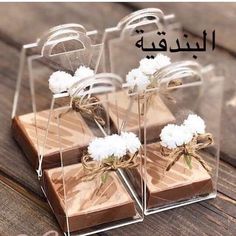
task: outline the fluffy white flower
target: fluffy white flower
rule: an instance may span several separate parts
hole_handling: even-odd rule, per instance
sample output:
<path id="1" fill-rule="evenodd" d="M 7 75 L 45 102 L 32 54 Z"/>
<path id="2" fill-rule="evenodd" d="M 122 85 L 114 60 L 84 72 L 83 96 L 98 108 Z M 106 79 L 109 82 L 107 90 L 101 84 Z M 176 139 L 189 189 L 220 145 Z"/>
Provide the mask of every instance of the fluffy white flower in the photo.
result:
<path id="1" fill-rule="evenodd" d="M 205 132 L 205 126 L 206 128 L 204 120 L 202 118 L 195 114 L 190 114 L 186 120 L 184 122 L 184 126 L 185 126 L 191 131 L 193 135 L 200 134 L 206 133 Z"/>
<path id="2" fill-rule="evenodd" d="M 70 74 L 63 71 L 57 71 L 53 73 L 52 73 L 50 77 L 49 78 L 49 89 L 54 93 L 59 93 L 67 91 L 69 87 L 70 87 L 73 82 L 73 78 Z"/>
<path id="3" fill-rule="evenodd" d="M 97 161 L 102 161 L 102 160 L 112 156 L 118 158 L 122 157 L 127 154 L 126 149 L 126 145 L 123 139 L 119 135 L 115 134 L 109 136 L 107 136 L 104 138 L 97 138 L 92 141 L 89 145 L 88 148 L 88 152 L 92 158 L 93 159 Z"/>
<path id="4" fill-rule="evenodd" d="M 159 53 L 153 60 L 155 61 L 156 70 L 162 69 L 161 68 L 166 66 L 172 63 L 171 62 L 171 61 L 169 57 Z"/>
<path id="5" fill-rule="evenodd" d="M 141 143 L 137 136 L 133 133 L 131 132 L 122 132 L 121 134 L 121 138 L 123 139 L 126 146 L 126 150 L 130 153 L 133 154 L 138 151 L 141 145 Z"/>
<path id="6" fill-rule="evenodd" d="M 92 141 L 91 141 L 88 147 L 88 152 L 92 158 L 93 159 L 97 161 L 100 161 L 105 158 L 108 158 L 108 156 L 106 148 L 106 143 L 104 142 L 104 138 L 96 138 Z"/>
<path id="7" fill-rule="evenodd" d="M 144 74 L 149 75 L 149 76 L 154 74 L 157 70 L 157 64 L 155 60 L 151 58 L 150 59 L 146 58 L 143 58 L 140 62 L 140 67 L 139 67 L 140 69 Z"/>
<path id="8" fill-rule="evenodd" d="M 112 134 L 114 135 L 106 136 L 105 138 L 107 154 L 110 156 L 118 157 L 119 158 L 124 156 L 125 154 L 126 156 L 126 145 L 124 141 L 120 136 L 116 134 Z"/>
<path id="9" fill-rule="evenodd" d="M 192 139 L 193 138 L 193 134 L 190 132 L 188 128 L 182 125 L 180 126 L 178 126 L 178 134 L 176 138 L 176 144 L 177 146 L 181 146 L 181 145 L 189 143 Z"/>
<path id="10" fill-rule="evenodd" d="M 134 69 L 129 72 L 126 77 L 126 81 L 130 88 L 133 89 L 136 87 L 138 91 L 142 91 L 146 89 L 149 84 L 151 83 L 148 76 L 143 73 L 139 68 L 135 69 Z"/>
<path id="11" fill-rule="evenodd" d="M 94 70 L 93 70 L 88 67 L 84 66 L 80 66 L 75 72 L 74 77 L 76 81 L 79 81 L 81 79 L 92 76 L 96 73 L 94 73 Z"/>
<path id="12" fill-rule="evenodd" d="M 136 82 L 137 91 L 144 91 L 150 84 L 151 83 L 148 77 L 146 76 L 142 76 L 144 77 L 137 77 Z"/>
<path id="13" fill-rule="evenodd" d="M 172 124 L 169 124 L 163 128 L 160 135 L 161 141 L 161 145 L 166 147 L 170 149 L 176 148 L 178 146 L 189 143 L 192 140 L 193 136 L 189 129 L 182 125 L 180 126 Z"/>

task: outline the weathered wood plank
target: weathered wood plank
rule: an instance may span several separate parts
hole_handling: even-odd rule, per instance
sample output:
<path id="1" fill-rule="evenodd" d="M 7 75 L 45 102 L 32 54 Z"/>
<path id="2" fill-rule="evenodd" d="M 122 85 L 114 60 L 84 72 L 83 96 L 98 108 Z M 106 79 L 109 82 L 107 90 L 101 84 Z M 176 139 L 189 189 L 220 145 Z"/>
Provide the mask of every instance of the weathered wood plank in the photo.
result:
<path id="1" fill-rule="evenodd" d="M 62 235 L 62 234 L 51 212 L 44 209 L 34 202 L 24 197 L 24 196 L 13 189 L 8 187 L 4 182 L 0 181 L 0 196 L 1 194 L 0 202 L 1 208 L 0 231 L 0 236 L 8 236 L 10 235 L 15 236 L 20 234 L 29 235 L 35 236 L 42 235 L 50 231 L 54 231 L 58 232 L 58 235 Z"/>
<path id="2" fill-rule="evenodd" d="M 234 168 L 230 165 L 221 161 L 219 165 L 219 173 L 218 186 L 218 190 L 221 194 L 222 193 L 232 199 L 236 200 L 236 168 Z"/>
<path id="3" fill-rule="evenodd" d="M 235 37 L 232 33 L 235 27 L 236 21 L 236 3 L 180 3 L 147 3 L 141 2 L 139 3 L 130 3 L 130 7 L 131 6 L 136 9 L 137 8 L 156 7 L 161 9 L 164 13 L 168 14 L 173 13 L 176 15 L 178 21 L 183 25 L 184 29 L 196 35 L 201 36 L 204 29 L 210 32 L 215 29 L 216 31 L 216 43 L 222 47 L 228 49 L 234 53 L 236 52 Z"/>
<path id="4" fill-rule="evenodd" d="M 0 75 L 1 82 L 0 91 L 2 95 L 0 103 L 1 117 L 1 124 L 0 147 L 1 152 L 0 165 L 0 170 L 13 178 L 18 182 L 22 184 L 33 191 L 42 196 L 42 192 L 41 192 L 36 174 L 28 163 L 24 155 L 17 146 L 12 137 L 10 128 L 11 126 L 11 114 L 13 98 L 15 87 L 15 79 L 17 75 L 18 55 L 18 51 L 0 42 L 0 55 L 2 59 L 1 64 L 2 70 L 1 68 Z M 27 94 L 30 95 L 26 91 L 28 90 L 27 85 L 24 91 L 25 98 L 25 103 L 27 103 Z"/>
<path id="5" fill-rule="evenodd" d="M 19 48 L 24 44 L 35 42 L 36 38 L 53 26 L 69 23 L 76 23 L 84 25 L 87 30 L 99 30 L 116 25 L 121 18 L 130 13 L 130 10 L 120 4 L 110 3 L 102 4 L 104 3 L 16 3 L 0 3 L 0 13 L 2 17 L 0 24 L 0 38 L 11 44 L 16 46 Z"/>
<path id="6" fill-rule="evenodd" d="M 213 207 L 209 207 L 212 202 L 221 201 L 219 197 L 214 200 L 210 200 L 203 203 L 199 203 L 163 212 L 154 215 L 146 216 L 144 223 L 139 223 L 141 224 L 127 226 L 126 228 L 122 228 L 106 232 L 102 235 L 122 235 L 126 236 L 131 235 L 177 235 L 185 236 L 189 235 L 193 236 L 198 235 L 227 235 L 231 236 L 235 235 L 236 231 L 236 218 L 222 212 L 218 210 Z M 233 208 L 232 212 L 235 211 L 235 201 L 229 204 Z M 225 203 L 224 201 L 220 202 L 224 205 Z"/>

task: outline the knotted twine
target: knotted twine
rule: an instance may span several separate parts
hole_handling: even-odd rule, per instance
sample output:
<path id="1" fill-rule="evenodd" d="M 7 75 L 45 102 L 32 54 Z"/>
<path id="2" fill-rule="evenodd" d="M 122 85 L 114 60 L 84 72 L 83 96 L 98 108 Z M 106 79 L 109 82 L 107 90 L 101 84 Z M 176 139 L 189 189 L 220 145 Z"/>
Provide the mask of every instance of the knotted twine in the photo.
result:
<path id="1" fill-rule="evenodd" d="M 81 161 L 82 164 L 87 173 L 86 177 L 91 177 L 91 179 L 95 178 L 96 176 L 101 174 L 102 175 L 109 172 L 110 171 L 115 171 L 119 169 L 129 169 L 137 167 L 139 165 L 138 160 L 138 151 L 132 155 L 128 154 L 120 158 L 118 158 L 114 156 L 109 157 L 104 159 L 96 165 L 94 162 L 90 162 L 92 158 L 87 154 L 83 155 Z"/>
<path id="2" fill-rule="evenodd" d="M 172 150 L 162 146 L 161 151 L 162 155 L 167 156 L 171 159 L 166 168 L 166 171 L 169 171 L 182 156 L 184 156 L 186 162 L 191 169 L 191 158 L 195 158 L 202 166 L 207 172 L 211 172 L 211 168 L 209 166 L 198 153 L 198 151 L 207 147 L 213 144 L 213 138 L 212 134 L 208 133 L 205 134 L 203 134 L 194 136 L 192 140 L 187 144 L 185 144 L 176 148 Z"/>
<path id="3" fill-rule="evenodd" d="M 102 113 L 104 110 L 103 106 L 100 104 L 99 103 L 99 99 L 95 97 L 91 97 L 84 99 L 80 100 L 82 99 L 79 97 L 74 97 L 72 100 L 72 107 L 70 108 L 65 112 L 60 114 L 59 117 L 59 118 L 72 110 L 73 110 L 80 113 L 80 114 L 88 119 L 93 119 L 98 122 L 101 126 L 105 126 L 105 122 L 103 118 L 102 117 Z"/>

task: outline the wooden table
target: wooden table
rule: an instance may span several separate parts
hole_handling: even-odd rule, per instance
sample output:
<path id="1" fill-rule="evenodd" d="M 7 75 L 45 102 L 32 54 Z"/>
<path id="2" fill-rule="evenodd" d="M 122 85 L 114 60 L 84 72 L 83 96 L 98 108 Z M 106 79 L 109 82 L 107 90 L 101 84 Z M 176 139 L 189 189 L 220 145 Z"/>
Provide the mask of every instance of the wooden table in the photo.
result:
<path id="1" fill-rule="evenodd" d="M 10 129 L 11 122 L 10 117 L 19 61 L 19 53 L 23 44 L 34 42 L 36 38 L 49 28 L 56 25 L 73 22 L 85 25 L 89 30 L 98 29 L 114 26 L 122 17 L 135 10 L 145 7 L 159 7 L 166 13 L 175 13 L 183 25 L 185 31 L 193 38 L 198 39 L 204 29 L 211 30 L 216 28 L 217 36 L 217 47 L 214 52 L 202 54 L 202 60 L 206 63 L 213 63 L 217 65 L 217 70 L 224 71 L 226 79 L 224 90 L 224 97 L 222 119 L 222 144 L 219 176 L 218 195 L 216 199 L 203 202 L 183 207 L 146 217 L 143 223 L 133 225 L 102 233 L 100 235 L 204 235 L 236 235 L 236 148 L 235 142 L 236 132 L 236 82 L 235 78 L 236 72 L 236 45 L 235 41 L 236 9 L 236 4 L 232 3 L 224 4 L 217 3 L 213 4 L 209 3 L 133 3 L 125 4 L 111 3 L 101 4 L 75 3 L 71 4 L 61 3 L 10 4 L 0 3 L 0 10 L 1 19 L 0 24 L 0 46 L 1 66 L 0 73 L 1 81 L 0 90 L 1 94 L 0 105 L 1 128 L 0 137 L 0 148 L 1 152 L 0 159 L 0 209 L 1 214 L 0 225 L 0 235 L 4 236 L 24 234 L 31 236 L 36 235 L 42 235 L 51 230 L 57 231 L 60 236 L 62 234 L 56 221 L 48 205 L 43 197 L 35 172 L 30 167 L 23 154 L 12 139 Z M 29 85 L 25 84 L 23 90 L 27 90 Z"/>

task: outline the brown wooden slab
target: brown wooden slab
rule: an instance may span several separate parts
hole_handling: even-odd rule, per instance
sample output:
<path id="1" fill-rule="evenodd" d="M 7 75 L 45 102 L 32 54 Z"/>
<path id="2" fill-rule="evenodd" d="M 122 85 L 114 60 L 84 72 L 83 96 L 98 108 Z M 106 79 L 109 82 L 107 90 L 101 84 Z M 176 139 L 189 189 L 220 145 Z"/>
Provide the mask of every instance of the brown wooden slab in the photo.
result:
<path id="1" fill-rule="evenodd" d="M 34 113 L 30 113 L 15 117 L 12 122 L 12 133 L 15 139 L 24 152 L 35 171 L 39 166 L 39 162 L 38 158 L 39 154 L 43 155 L 42 166 L 43 169 L 47 169 L 61 166 L 60 148 L 62 148 L 63 156 L 62 155 L 63 165 L 68 165 L 80 162 L 81 157 L 88 144 L 95 137 L 80 114 L 72 110 L 68 111 L 68 107 L 62 107 L 53 110 L 51 116 L 49 125 L 47 138 L 45 138 L 50 110 L 39 111 L 36 115 L 36 125 L 34 118 Z M 60 125 L 58 126 L 57 114 L 62 114 L 59 121 Z M 58 141 L 58 131 L 60 133 L 61 147 Z"/>
<path id="2" fill-rule="evenodd" d="M 71 232 L 85 229 L 107 223 L 111 223 L 115 221 L 120 223 L 119 220 L 128 219 L 132 219 L 136 214 L 134 203 L 134 201 L 127 191 L 116 173 L 114 172 L 109 173 L 107 180 L 101 185 L 101 177 L 99 174 L 94 178 L 88 177 L 85 172 L 81 163 L 60 168 L 55 168 L 45 171 L 43 186 L 54 213 L 60 225 L 65 232 L 69 230 Z M 66 215 L 68 218 L 68 227 L 67 225 Z"/>

